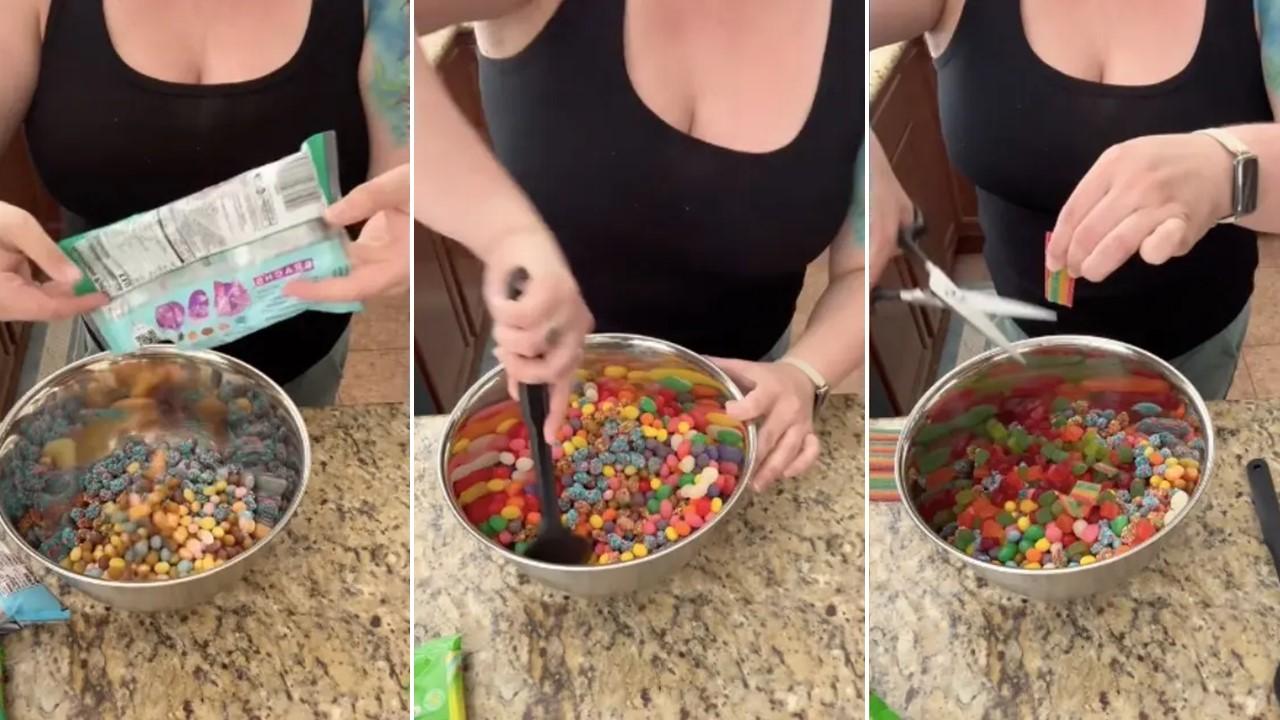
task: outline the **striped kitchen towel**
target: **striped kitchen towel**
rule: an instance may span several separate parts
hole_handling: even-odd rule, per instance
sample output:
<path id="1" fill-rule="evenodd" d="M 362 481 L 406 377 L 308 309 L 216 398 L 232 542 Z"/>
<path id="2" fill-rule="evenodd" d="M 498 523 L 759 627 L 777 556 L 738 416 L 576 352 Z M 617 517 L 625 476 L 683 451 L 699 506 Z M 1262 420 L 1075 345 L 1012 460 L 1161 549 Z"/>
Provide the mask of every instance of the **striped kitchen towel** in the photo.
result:
<path id="1" fill-rule="evenodd" d="M 870 500 L 876 502 L 895 502 L 901 499 L 897 490 L 894 473 L 894 456 L 899 438 L 905 424 L 906 418 L 871 418 L 868 425 L 868 487 Z"/>

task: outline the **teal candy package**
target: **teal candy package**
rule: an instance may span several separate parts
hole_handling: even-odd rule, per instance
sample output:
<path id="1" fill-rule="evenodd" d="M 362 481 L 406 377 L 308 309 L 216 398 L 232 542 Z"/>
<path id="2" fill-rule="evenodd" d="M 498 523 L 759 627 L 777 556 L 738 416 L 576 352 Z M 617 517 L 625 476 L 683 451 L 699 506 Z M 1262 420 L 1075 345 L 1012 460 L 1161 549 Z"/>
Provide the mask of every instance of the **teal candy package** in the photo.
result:
<path id="1" fill-rule="evenodd" d="M 5 548 L 0 547 L 0 635 L 9 634 L 30 625 L 63 622 L 69 620 L 69 613 L 45 586 L 38 582 L 30 570 Z"/>
<path id="2" fill-rule="evenodd" d="M 217 347 L 311 309 L 344 314 L 362 310 L 360 303 L 308 303 L 283 295 L 282 290 L 291 280 L 342 277 L 351 271 L 346 249 L 350 239 L 344 229 L 329 226 L 323 219 L 324 210 L 339 196 L 336 139 L 332 131 L 310 137 L 298 152 L 157 209 L 61 241 L 60 248 L 85 274 L 75 291 L 80 295 L 101 291 L 111 300 L 86 318 L 106 349 L 123 353 L 147 345 L 165 343 L 196 349 Z"/>

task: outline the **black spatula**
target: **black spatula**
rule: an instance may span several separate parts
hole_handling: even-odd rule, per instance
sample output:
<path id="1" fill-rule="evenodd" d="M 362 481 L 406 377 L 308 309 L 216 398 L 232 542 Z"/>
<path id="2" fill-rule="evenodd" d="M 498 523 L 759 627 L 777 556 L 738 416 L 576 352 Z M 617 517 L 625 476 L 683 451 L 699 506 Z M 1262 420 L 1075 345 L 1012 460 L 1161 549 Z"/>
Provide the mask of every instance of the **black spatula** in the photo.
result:
<path id="1" fill-rule="evenodd" d="M 584 564 L 591 556 L 591 545 L 587 540 L 573 534 L 562 524 L 550 447 L 546 442 L 543 430 L 549 411 L 549 387 L 544 384 L 523 384 L 519 385 L 519 396 L 524 422 L 529 433 L 529 440 L 537 478 L 541 518 L 537 536 L 527 548 L 525 556 L 535 560 L 556 564 L 575 565 Z M 525 268 L 517 268 L 508 279 L 507 294 L 511 300 L 519 300 L 529 276 Z"/>
<path id="2" fill-rule="evenodd" d="M 1280 502 L 1277 498 L 1268 463 L 1261 459 L 1253 459 L 1247 465 L 1247 477 L 1256 514 L 1262 530 L 1264 542 L 1270 552 L 1278 574 L 1280 574 Z M 1273 691 L 1280 700 L 1280 666 L 1273 679 Z"/>

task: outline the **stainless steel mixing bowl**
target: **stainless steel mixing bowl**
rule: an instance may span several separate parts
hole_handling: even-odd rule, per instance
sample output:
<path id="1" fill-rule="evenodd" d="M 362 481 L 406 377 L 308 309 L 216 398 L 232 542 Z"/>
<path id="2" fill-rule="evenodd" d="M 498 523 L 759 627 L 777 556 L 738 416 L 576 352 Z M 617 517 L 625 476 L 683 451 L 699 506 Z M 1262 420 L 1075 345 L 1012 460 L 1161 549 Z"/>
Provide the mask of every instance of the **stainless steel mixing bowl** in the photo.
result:
<path id="1" fill-rule="evenodd" d="M 194 399 L 227 384 L 259 391 L 267 402 L 268 411 L 286 429 L 285 438 L 289 463 L 297 468 L 297 478 L 286 485 L 282 497 L 282 513 L 269 534 L 243 553 L 210 570 L 178 579 L 128 582 L 97 579 L 65 569 L 30 546 L 16 529 L 16 519 L 0 511 L 0 522 L 12 543 L 23 551 L 29 561 L 60 576 L 73 587 L 114 608 L 136 611 L 174 610 L 209 601 L 210 597 L 237 582 L 284 530 L 302 498 L 310 469 L 310 442 L 298 409 L 278 385 L 249 365 L 216 352 L 185 350 L 163 345 L 149 347 L 123 355 L 100 354 L 77 362 L 54 372 L 21 398 L 0 424 L 0 468 L 13 463 L 20 440 L 19 433 L 26 423 L 37 421 L 45 411 L 70 399 L 99 405 L 103 398 L 93 399 L 125 377 L 149 367 L 167 366 L 183 373 L 186 396 Z M 164 441 L 188 439 L 205 420 L 201 406 L 179 403 L 165 419 L 164 427 L 153 427 L 141 433 L 129 428 L 99 440 L 108 450 L 129 435 Z"/>
<path id="2" fill-rule="evenodd" d="M 502 561 L 513 563 L 522 572 L 554 588 L 573 595 L 596 596 L 631 592 L 652 587 L 688 563 L 717 533 L 727 519 L 746 503 L 755 462 L 756 432 L 754 425 L 747 425 L 741 476 L 733 494 L 709 523 L 689 536 L 643 558 L 617 564 L 572 566 L 549 564 L 518 555 L 485 535 L 470 522 L 459 506 L 448 478 L 449 450 L 458 438 L 457 433 L 475 413 L 508 399 L 505 372 L 498 366 L 476 382 L 461 399 L 448 420 L 437 457 L 437 472 L 442 491 L 454 518 L 470 536 L 490 550 Z M 586 337 L 583 367 L 594 376 L 606 365 L 622 365 L 633 371 L 675 367 L 698 371 L 712 378 L 729 390 L 726 399 L 743 399 L 743 394 L 730 378 L 710 361 L 687 349 L 659 339 L 627 334 L 597 334 Z"/>
<path id="3" fill-rule="evenodd" d="M 1115 341 L 1087 336 L 1050 336 L 1013 343 L 1029 361 L 1030 367 L 1024 368 L 999 348 L 969 360 L 943 377 L 919 400 L 905 424 L 895 455 L 896 486 L 915 525 L 943 552 L 965 564 L 984 579 L 1034 600 L 1064 600 L 1091 595 L 1119 586 L 1153 561 L 1177 536 L 1178 531 L 1200 507 L 1209 487 L 1214 463 L 1214 436 L 1211 420 L 1204 401 L 1189 381 L 1168 363 L 1143 350 Z M 917 435 L 934 409 L 946 402 L 955 402 L 959 394 L 980 387 L 984 393 L 994 390 L 1006 394 L 1039 377 L 1042 381 L 1046 373 L 1076 378 L 1125 376 L 1136 374 L 1154 375 L 1167 381 L 1186 406 L 1188 420 L 1193 418 L 1204 438 L 1205 450 L 1198 483 L 1187 505 L 1172 522 L 1134 550 L 1102 562 L 1071 568 L 1027 570 L 976 560 L 943 540 L 917 510 L 907 472 Z"/>

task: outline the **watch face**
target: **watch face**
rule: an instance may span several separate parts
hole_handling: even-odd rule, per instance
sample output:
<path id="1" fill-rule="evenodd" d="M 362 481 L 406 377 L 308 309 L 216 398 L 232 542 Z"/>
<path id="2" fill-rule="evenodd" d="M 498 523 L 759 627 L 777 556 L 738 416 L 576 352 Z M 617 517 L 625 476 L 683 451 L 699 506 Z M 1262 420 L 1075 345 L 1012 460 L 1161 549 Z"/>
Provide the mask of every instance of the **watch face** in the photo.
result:
<path id="1" fill-rule="evenodd" d="M 1235 166 L 1234 201 L 1236 217 L 1248 215 L 1256 210 L 1259 178 L 1259 163 L 1256 156 L 1248 155 L 1237 159 Z"/>

